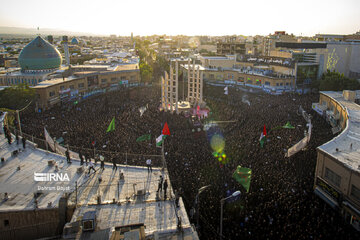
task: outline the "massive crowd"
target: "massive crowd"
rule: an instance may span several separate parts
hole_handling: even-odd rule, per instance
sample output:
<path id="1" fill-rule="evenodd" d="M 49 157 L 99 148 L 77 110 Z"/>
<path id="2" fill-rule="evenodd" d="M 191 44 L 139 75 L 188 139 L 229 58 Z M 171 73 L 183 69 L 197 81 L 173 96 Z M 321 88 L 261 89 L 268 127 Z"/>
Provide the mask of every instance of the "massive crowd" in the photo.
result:
<path id="1" fill-rule="evenodd" d="M 225 204 L 224 210 L 223 231 L 224 239 L 359 239 L 360 235 L 350 226 L 345 224 L 340 216 L 313 193 L 314 174 L 316 161 L 316 147 L 333 138 L 329 125 L 321 118 L 311 111 L 311 102 L 318 102 L 318 94 L 305 95 L 287 94 L 279 96 L 242 91 L 233 87 L 229 87 L 229 95 L 224 95 L 223 87 L 207 86 L 204 89 L 205 100 L 211 110 L 210 116 L 202 121 L 203 125 L 210 121 L 230 121 L 219 123 L 206 131 L 198 129 L 192 125 L 192 121 L 184 116 L 159 111 L 160 91 L 159 87 L 153 86 L 121 90 L 95 96 L 78 103 L 71 102 L 41 113 L 25 112 L 21 114 L 22 127 L 23 131 L 39 138 L 44 138 L 43 128 L 46 127 L 50 134 L 58 138 L 62 137 L 72 150 L 93 154 L 93 147 L 109 161 L 115 160 L 119 163 L 125 163 L 124 152 L 128 163 L 146 166 L 147 155 L 160 154 L 160 149 L 155 147 L 155 139 L 160 133 L 165 122 L 169 125 L 171 136 L 165 139 L 166 160 L 172 186 L 181 195 L 190 216 L 198 189 L 207 185 L 212 185 L 199 196 L 200 218 L 199 234 L 201 239 L 219 239 L 220 200 L 238 189 L 243 193 L 236 200 Z M 311 140 L 307 148 L 289 158 L 285 158 L 285 151 L 304 137 L 306 122 L 298 112 L 300 104 L 307 112 L 312 114 L 313 131 Z M 238 165 L 252 169 L 251 187 L 248 193 L 231 176 Z M 223 136 L 225 144 L 224 151 L 227 157 L 227 164 L 221 164 L 213 155 L 214 149 L 209 145 L 214 133 Z M 267 138 L 264 148 L 260 148 L 259 139 L 264 123 L 268 131 Z M 148 133 L 152 134 L 151 141 L 135 142 L 138 137 Z M 288 120 L 296 129 L 286 129 L 270 130 L 276 127 L 284 125 Z M 115 116 L 115 131 L 107 133 L 106 129 Z M 160 158 L 152 158 L 153 166 L 160 166 Z M 140 117 L 139 108 L 147 106 L 145 113 Z"/>

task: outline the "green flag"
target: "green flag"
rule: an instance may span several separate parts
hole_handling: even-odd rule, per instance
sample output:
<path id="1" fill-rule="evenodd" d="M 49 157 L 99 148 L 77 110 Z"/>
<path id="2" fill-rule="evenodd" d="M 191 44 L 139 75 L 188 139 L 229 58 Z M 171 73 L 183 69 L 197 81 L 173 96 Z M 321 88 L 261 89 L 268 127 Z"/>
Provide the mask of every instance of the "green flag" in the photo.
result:
<path id="1" fill-rule="evenodd" d="M 137 138 L 136 141 L 136 142 L 140 142 L 148 140 L 152 139 L 151 138 L 151 134 L 147 134 L 143 135 Z"/>
<path id="2" fill-rule="evenodd" d="M 247 192 L 249 191 L 251 178 L 252 170 L 248 168 L 244 168 L 239 165 L 233 174 L 233 178 L 237 181 L 245 188 Z"/>
<path id="3" fill-rule="evenodd" d="M 295 127 L 291 125 L 289 121 L 281 128 L 294 129 L 295 129 Z"/>
<path id="4" fill-rule="evenodd" d="M 115 118 L 114 116 L 106 132 L 114 131 L 115 129 Z"/>

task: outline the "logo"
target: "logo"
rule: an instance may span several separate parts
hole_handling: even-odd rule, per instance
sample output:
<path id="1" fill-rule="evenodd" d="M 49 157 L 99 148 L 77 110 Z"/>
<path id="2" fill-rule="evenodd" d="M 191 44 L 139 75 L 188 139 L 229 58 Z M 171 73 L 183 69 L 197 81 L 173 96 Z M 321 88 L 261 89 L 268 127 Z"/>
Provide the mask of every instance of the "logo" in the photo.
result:
<path id="1" fill-rule="evenodd" d="M 37 181 L 57 181 L 70 181 L 69 177 L 67 173 L 34 173 L 34 180 Z"/>

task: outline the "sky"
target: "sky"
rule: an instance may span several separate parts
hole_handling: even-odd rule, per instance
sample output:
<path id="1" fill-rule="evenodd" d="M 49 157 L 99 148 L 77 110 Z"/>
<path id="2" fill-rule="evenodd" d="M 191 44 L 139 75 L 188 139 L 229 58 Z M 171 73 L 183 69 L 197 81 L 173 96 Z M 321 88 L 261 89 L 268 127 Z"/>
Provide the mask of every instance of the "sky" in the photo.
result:
<path id="1" fill-rule="evenodd" d="M 0 0 L 0 26 L 35 28 L 53 28 L 63 30 L 107 35 L 112 34 L 128 36 L 133 32 L 135 36 L 142 35 L 164 34 L 169 35 L 209 35 L 213 36 L 226 35 L 267 35 L 276 31 L 285 31 L 290 34 L 306 36 L 312 36 L 318 33 L 335 34 L 350 34 L 360 31 L 360 0 L 302 0 L 298 1 L 288 0 L 195 0 L 102 0 L 64 0 L 60 1 L 48 0 Z"/>

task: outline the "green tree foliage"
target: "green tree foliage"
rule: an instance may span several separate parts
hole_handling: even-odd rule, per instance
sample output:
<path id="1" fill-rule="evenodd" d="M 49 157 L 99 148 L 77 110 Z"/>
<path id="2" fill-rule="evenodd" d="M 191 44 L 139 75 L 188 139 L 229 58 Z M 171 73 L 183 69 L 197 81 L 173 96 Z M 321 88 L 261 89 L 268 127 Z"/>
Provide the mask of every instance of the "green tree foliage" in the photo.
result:
<path id="1" fill-rule="evenodd" d="M 337 72 L 332 72 L 328 70 L 327 72 L 323 74 L 321 79 L 315 84 L 315 86 L 317 85 L 320 91 L 333 91 L 352 90 L 356 90 L 360 89 L 360 84 L 357 80 L 348 78 L 344 76 L 344 75 Z"/>
<path id="2" fill-rule="evenodd" d="M 141 79 L 144 82 L 150 82 L 152 78 L 153 71 L 152 67 L 148 64 L 142 61 L 140 61 L 140 66 L 139 64 Z"/>
<path id="3" fill-rule="evenodd" d="M 153 66 L 154 72 L 154 77 L 157 79 L 164 75 L 165 70 L 166 71 L 168 72 L 170 71 L 170 67 L 169 62 L 164 58 L 166 57 L 161 56 L 157 55 L 159 56 L 156 56 L 156 61 L 154 63 L 154 68 Z"/>
<path id="4" fill-rule="evenodd" d="M 151 42 L 147 40 L 143 41 L 139 39 L 137 39 L 135 48 L 138 55 L 140 59 L 140 63 L 139 65 L 141 78 L 143 82 L 150 82 L 154 79 L 157 79 L 164 74 L 164 71 L 169 71 L 169 64 L 167 60 L 163 57 L 158 55 L 157 54 L 153 49 L 149 48 L 149 46 Z"/>
<path id="5" fill-rule="evenodd" d="M 4 109 L 17 110 L 18 110 L 23 108 L 36 98 L 36 94 L 35 90 L 27 85 L 20 84 L 20 85 L 10 87 L 0 91 L 0 108 Z"/>

